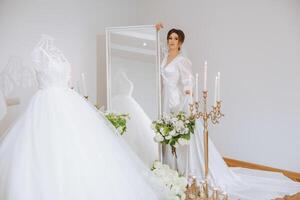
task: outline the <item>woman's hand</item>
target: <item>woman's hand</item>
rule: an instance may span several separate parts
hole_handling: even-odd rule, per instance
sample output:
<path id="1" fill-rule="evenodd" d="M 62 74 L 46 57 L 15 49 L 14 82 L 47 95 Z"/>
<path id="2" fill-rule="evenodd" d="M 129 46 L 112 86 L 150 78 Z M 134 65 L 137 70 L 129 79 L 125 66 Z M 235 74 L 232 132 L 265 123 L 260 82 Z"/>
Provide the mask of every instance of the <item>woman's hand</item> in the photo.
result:
<path id="1" fill-rule="evenodd" d="M 187 95 L 191 95 L 191 91 L 190 90 L 186 90 L 185 93 Z"/>
<path id="2" fill-rule="evenodd" d="M 157 31 L 160 31 L 161 28 L 164 28 L 163 24 L 161 23 L 163 22 L 158 22 L 160 23 L 156 23 L 155 26 L 155 27 Z"/>

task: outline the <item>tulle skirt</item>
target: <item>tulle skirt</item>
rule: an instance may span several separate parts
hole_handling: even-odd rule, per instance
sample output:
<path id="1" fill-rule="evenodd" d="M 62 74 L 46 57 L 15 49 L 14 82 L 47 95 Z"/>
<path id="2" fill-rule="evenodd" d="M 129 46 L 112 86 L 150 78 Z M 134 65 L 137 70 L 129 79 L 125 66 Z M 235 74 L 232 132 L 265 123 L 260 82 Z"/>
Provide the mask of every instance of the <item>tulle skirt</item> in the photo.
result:
<path id="1" fill-rule="evenodd" d="M 155 133 L 151 128 L 151 121 L 139 104 L 135 100 L 132 96 L 126 95 L 116 95 L 112 100 L 112 107 L 113 111 L 120 113 L 125 113 L 129 114 L 130 118 L 127 123 L 127 133 L 125 133 L 123 137 L 126 142 L 139 157 L 147 166 L 151 166 L 154 160 L 158 159 L 158 144 L 154 140 Z"/>
<path id="2" fill-rule="evenodd" d="M 35 94 L 25 112 L 7 132 L 1 140 L 0 149 L 0 200 L 94 200 L 107 199 L 115 200 L 120 199 L 137 200 L 146 199 L 151 200 L 158 199 L 158 195 L 152 188 L 147 180 L 150 175 L 148 169 L 128 147 L 107 122 L 95 109 L 73 90 L 62 88 L 50 88 L 40 90 Z"/>

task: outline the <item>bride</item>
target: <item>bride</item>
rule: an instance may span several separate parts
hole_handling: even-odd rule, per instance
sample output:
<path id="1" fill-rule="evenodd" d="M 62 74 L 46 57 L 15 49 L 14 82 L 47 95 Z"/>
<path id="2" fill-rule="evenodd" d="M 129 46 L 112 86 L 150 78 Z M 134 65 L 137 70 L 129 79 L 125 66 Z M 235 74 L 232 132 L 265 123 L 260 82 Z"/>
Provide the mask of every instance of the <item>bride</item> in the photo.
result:
<path id="1" fill-rule="evenodd" d="M 193 85 L 192 74 L 191 69 L 192 65 L 189 59 L 180 54 L 181 45 L 184 41 L 185 36 L 182 30 L 176 29 L 172 29 L 168 32 L 167 37 L 169 50 L 168 55 L 164 57 L 161 66 L 162 67 L 161 72 L 163 86 L 162 90 L 163 94 L 162 96 L 163 100 L 162 104 L 163 108 L 163 113 L 164 115 L 168 114 L 172 112 L 175 113 L 181 110 L 185 110 L 186 99 L 191 99 L 191 92 Z M 187 156 L 188 147 L 177 147 L 177 159 L 173 156 L 172 151 L 169 145 L 167 147 L 166 144 L 163 148 L 164 162 L 173 168 L 178 170 L 182 174 L 186 174 Z"/>
<path id="2" fill-rule="evenodd" d="M 78 200 L 121 199 L 134 200 L 146 199 L 150 200 L 159 199 L 158 194 L 150 187 L 148 170 L 137 157 L 117 135 L 115 131 L 111 129 L 104 117 L 100 114 L 79 95 L 68 87 L 71 69 L 69 63 L 60 50 L 53 45 L 53 39 L 49 36 L 43 36 L 31 55 L 35 64 L 36 77 L 40 88 L 33 97 L 26 110 L 1 139 L 0 150 L 0 200 Z"/>
<path id="3" fill-rule="evenodd" d="M 282 174 L 252 170 L 240 169 L 232 169 L 228 167 L 212 142 L 209 140 L 209 169 L 208 180 L 214 185 L 229 193 L 229 199 L 258 200 L 266 200 L 293 194 L 300 191 L 300 184 L 289 179 Z M 168 52 L 162 62 L 161 74 L 163 82 L 163 110 L 166 115 L 171 112 L 188 111 L 188 103 L 192 98 L 191 90 L 193 86 L 192 77 L 192 65 L 189 59 L 181 54 L 182 45 L 185 38 L 183 31 L 176 29 L 171 29 L 167 35 Z M 177 159 L 175 159 L 171 152 L 171 148 L 165 147 L 163 152 L 164 162 L 177 169 L 180 173 L 196 176 L 199 180 L 203 180 L 204 176 L 204 172 L 203 131 L 203 124 L 197 119 L 195 134 L 192 134 L 189 147 L 181 147 L 177 148 Z M 162 24 L 156 24 L 157 31 L 163 27 Z"/>

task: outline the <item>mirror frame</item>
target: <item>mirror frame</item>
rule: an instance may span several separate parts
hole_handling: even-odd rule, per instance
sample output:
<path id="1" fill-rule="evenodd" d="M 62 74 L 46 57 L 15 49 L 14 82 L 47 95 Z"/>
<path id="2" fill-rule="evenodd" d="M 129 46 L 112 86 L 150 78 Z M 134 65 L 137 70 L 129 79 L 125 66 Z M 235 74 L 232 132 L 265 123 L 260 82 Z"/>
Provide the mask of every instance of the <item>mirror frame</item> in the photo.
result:
<path id="1" fill-rule="evenodd" d="M 129 30 L 148 29 L 155 29 L 156 33 L 156 46 L 155 44 L 156 52 L 156 82 L 157 100 L 158 104 L 157 109 L 157 118 L 159 119 L 162 115 L 162 110 L 161 79 L 161 51 L 160 36 L 159 31 L 156 30 L 155 25 L 140 25 L 138 26 L 131 26 L 111 27 L 107 27 L 105 31 L 106 35 L 106 74 L 107 86 L 106 90 L 107 100 L 106 98 L 107 104 L 107 110 L 111 110 L 111 41 L 110 37 L 112 32 L 117 31 Z M 158 145 L 159 151 L 159 160 L 162 161 L 162 145 Z"/>

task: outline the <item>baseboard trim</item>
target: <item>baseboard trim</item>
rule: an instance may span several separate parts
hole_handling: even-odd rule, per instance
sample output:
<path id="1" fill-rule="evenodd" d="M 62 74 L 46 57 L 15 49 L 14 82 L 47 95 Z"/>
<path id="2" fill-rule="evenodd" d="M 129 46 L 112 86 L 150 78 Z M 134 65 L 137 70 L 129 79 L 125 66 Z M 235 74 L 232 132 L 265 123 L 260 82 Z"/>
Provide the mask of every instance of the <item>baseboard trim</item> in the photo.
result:
<path id="1" fill-rule="evenodd" d="M 288 171 L 289 170 L 284 170 L 276 168 L 266 166 L 258 164 L 242 161 L 229 158 L 225 157 L 224 158 L 225 161 L 229 167 L 239 167 L 253 169 L 268 171 L 276 172 L 280 172 L 282 173 L 286 176 L 295 181 L 296 181 L 300 182 L 300 173 L 296 172 Z"/>

